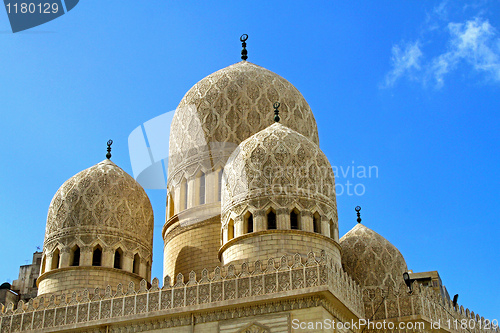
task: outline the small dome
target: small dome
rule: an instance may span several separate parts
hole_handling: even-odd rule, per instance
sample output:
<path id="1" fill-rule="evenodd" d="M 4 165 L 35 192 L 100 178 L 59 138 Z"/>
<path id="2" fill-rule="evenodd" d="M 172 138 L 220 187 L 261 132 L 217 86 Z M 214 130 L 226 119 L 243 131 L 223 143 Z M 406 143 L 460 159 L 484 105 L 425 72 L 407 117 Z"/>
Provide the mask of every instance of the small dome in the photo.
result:
<path id="1" fill-rule="evenodd" d="M 389 286 L 396 290 L 403 282 L 403 273 L 407 271 L 407 266 L 404 258 L 397 248 L 382 236 L 360 223 L 359 223 L 340 239 L 340 244 L 342 248 L 342 265 L 345 271 L 363 288 L 373 289 L 378 287 L 386 290 Z"/>
<path id="2" fill-rule="evenodd" d="M 0 285 L 0 290 L 3 289 L 9 289 L 7 290 L 11 289 L 11 285 L 7 282 L 3 283 Z"/>
<path id="3" fill-rule="evenodd" d="M 245 200 L 263 197 L 270 197 L 285 196 L 289 198 L 297 197 L 315 201 L 319 205 L 326 205 L 325 211 L 333 211 L 336 217 L 335 181 L 333 171 L 327 158 L 316 144 L 303 135 L 279 123 L 275 123 L 242 142 L 229 158 L 224 170 L 222 201 L 222 214 L 231 207 Z"/>
<path id="4" fill-rule="evenodd" d="M 208 150 L 214 150 L 223 149 L 222 166 L 233 150 L 244 140 L 267 127 L 272 117 L 272 106 L 276 101 L 280 101 L 280 115 L 283 124 L 304 135 L 315 143 L 319 144 L 318 134 L 315 120 L 312 112 L 308 104 L 300 92 L 289 82 L 280 76 L 264 68 L 246 61 L 242 61 L 218 71 L 206 77 L 197 83 L 189 90 L 181 101 L 175 114 L 171 126 L 168 173 L 169 180 L 193 159 L 198 159 L 206 154 Z M 226 143 L 221 149 L 216 143 Z M 211 159 L 217 158 L 211 155 Z"/>
<path id="5" fill-rule="evenodd" d="M 154 221 L 152 208 L 149 199 L 144 190 L 132 177 L 110 160 L 105 160 L 93 166 L 80 172 L 65 182 L 58 190 L 53 198 L 48 211 L 45 239 L 45 244 L 61 237 L 78 233 L 84 233 L 97 236 L 116 235 L 140 244 L 150 251 L 152 250 L 153 228 Z"/>

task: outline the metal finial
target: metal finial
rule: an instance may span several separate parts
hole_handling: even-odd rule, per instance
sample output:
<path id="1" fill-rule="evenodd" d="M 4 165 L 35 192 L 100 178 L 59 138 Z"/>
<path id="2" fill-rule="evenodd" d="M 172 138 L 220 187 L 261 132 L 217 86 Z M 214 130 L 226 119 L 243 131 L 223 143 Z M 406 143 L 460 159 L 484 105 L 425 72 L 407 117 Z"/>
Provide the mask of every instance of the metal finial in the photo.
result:
<path id="1" fill-rule="evenodd" d="M 247 55 L 246 44 L 246 40 L 248 39 L 248 35 L 247 34 L 243 34 L 240 38 L 240 40 L 242 43 L 241 59 L 244 60 L 245 60 L 249 57 Z"/>
<path id="2" fill-rule="evenodd" d="M 360 223 L 361 223 L 362 219 L 360 217 L 360 213 L 361 207 L 359 206 L 357 206 L 356 205 L 355 210 L 357 213 L 357 222 Z"/>
<path id="3" fill-rule="evenodd" d="M 106 158 L 109 159 L 110 159 L 112 155 L 111 154 L 111 145 L 113 144 L 113 140 L 108 140 L 107 144 L 108 148 L 107 146 L 107 151 Z"/>
<path id="4" fill-rule="evenodd" d="M 275 113 L 274 120 L 275 122 L 279 122 L 280 121 L 279 112 L 278 108 L 280 107 L 280 103 L 279 102 L 275 102 L 273 105 L 274 109 L 274 115 Z"/>

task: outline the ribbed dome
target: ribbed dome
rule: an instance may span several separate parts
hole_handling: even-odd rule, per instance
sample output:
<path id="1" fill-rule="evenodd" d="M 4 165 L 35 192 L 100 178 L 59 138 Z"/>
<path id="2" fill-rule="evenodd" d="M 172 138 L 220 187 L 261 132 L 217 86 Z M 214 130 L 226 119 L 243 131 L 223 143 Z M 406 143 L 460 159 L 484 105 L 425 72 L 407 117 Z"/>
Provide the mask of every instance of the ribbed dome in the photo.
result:
<path id="1" fill-rule="evenodd" d="M 373 289 L 378 287 L 385 289 L 389 287 L 396 289 L 403 283 L 403 278 L 402 274 L 408 269 L 404 258 L 397 248 L 382 236 L 360 223 L 359 223 L 340 239 L 340 243 L 342 247 L 342 265 L 345 271 L 363 288 Z"/>
<path id="2" fill-rule="evenodd" d="M 172 121 L 169 145 L 169 163 L 168 170 L 169 182 L 176 173 L 206 154 L 211 149 L 210 158 L 214 160 L 220 156 L 223 165 L 231 152 L 244 140 L 267 127 L 272 119 L 273 102 L 280 101 L 280 114 L 283 124 L 304 135 L 315 143 L 319 144 L 317 129 L 315 120 L 309 105 L 299 91 L 290 83 L 280 76 L 264 68 L 246 61 L 242 61 L 218 71 L 206 77 L 197 83 L 189 90 L 181 101 Z M 219 147 L 216 143 L 226 143 L 224 148 Z"/>
<path id="3" fill-rule="evenodd" d="M 282 195 L 288 198 L 300 197 L 314 200 L 319 205 L 327 205 L 326 211 L 334 210 L 336 216 L 335 187 L 335 179 L 330 163 L 324 154 L 316 144 L 303 135 L 279 123 L 274 124 L 259 132 L 242 142 L 230 157 L 224 169 L 222 201 L 222 212 L 244 200 L 253 199 L 261 197 L 274 197 Z"/>
<path id="4" fill-rule="evenodd" d="M 105 160 L 71 177 L 61 186 L 53 198 L 49 208 L 45 238 L 45 245 L 66 235 L 89 234 L 101 237 L 116 236 L 136 242 L 145 247 L 148 251 L 152 251 L 153 227 L 154 222 L 152 206 L 143 188 L 129 175 L 110 160 Z"/>

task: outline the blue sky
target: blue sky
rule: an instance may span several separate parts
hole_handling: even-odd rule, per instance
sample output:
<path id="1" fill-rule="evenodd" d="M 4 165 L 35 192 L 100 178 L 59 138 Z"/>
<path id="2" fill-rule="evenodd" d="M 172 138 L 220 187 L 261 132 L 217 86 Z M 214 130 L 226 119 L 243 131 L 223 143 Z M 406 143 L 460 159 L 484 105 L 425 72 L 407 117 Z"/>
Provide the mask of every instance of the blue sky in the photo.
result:
<path id="1" fill-rule="evenodd" d="M 144 2 L 83 0 L 67 15 L 30 30 L 12 35 L 5 10 L 0 9 L 0 90 L 2 129 L 0 133 L 0 239 L 1 263 L 0 282 L 16 280 L 19 268 L 43 242 L 47 210 L 53 195 L 65 180 L 105 158 L 106 140 L 113 138 L 113 161 L 132 174 L 126 139 L 133 129 L 154 117 L 175 109 L 185 92 L 206 75 L 239 61 L 241 33 L 248 33 L 248 60 L 278 73 L 297 87 L 309 102 L 318 123 L 320 145 L 334 167 L 341 169 L 375 166 L 379 173 L 366 178 L 338 173 L 337 184 L 358 184 L 358 195 L 345 191 L 337 197 L 341 236 L 356 224 L 355 205 L 362 206 L 363 223 L 391 241 L 403 253 L 409 268 L 418 271 L 438 270 L 451 295 L 459 293 L 459 303 L 488 319 L 500 319 L 500 292 L 495 279 L 500 273 L 499 237 L 499 173 L 500 115 L 500 4 L 496 1 L 308 1 L 197 2 L 149 0 Z M 155 212 L 153 276 L 162 277 L 162 245 L 161 232 L 165 211 L 165 191 L 148 190 Z"/>

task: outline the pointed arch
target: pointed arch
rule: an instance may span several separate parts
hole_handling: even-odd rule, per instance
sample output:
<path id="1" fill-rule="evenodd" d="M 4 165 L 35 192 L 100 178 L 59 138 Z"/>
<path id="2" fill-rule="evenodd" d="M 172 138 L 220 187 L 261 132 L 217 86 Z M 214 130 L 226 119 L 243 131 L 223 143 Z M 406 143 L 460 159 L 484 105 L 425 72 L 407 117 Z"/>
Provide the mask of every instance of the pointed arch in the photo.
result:
<path id="1" fill-rule="evenodd" d="M 137 252 L 134 256 L 133 263 L 133 273 L 138 274 L 140 273 L 140 257 L 138 253 Z"/>
<path id="2" fill-rule="evenodd" d="M 75 245 L 71 248 L 70 253 L 70 260 L 71 266 L 80 266 L 80 247 L 77 245 Z"/>
<path id="3" fill-rule="evenodd" d="M 300 220 L 300 213 L 298 209 L 294 208 L 290 213 L 290 226 L 291 230 L 299 230 L 301 229 Z"/>
<path id="4" fill-rule="evenodd" d="M 277 225 L 276 212 L 273 208 L 270 208 L 267 213 L 266 215 L 267 219 L 267 229 L 270 230 L 275 230 L 277 229 Z"/>
<path id="5" fill-rule="evenodd" d="M 118 269 L 122 269 L 123 265 L 123 250 L 120 248 L 119 248 L 115 250 L 114 257 L 114 262 L 113 267 Z"/>
<path id="6" fill-rule="evenodd" d="M 94 247 L 92 255 L 92 266 L 101 266 L 102 264 L 102 248 L 99 244 Z"/>
<path id="7" fill-rule="evenodd" d="M 61 256 L 59 248 L 56 248 L 53 253 L 52 255 L 51 268 L 52 270 L 55 269 L 59 268 L 60 264 L 60 256 Z"/>
<path id="8" fill-rule="evenodd" d="M 254 226 L 253 215 L 252 213 L 248 211 L 244 216 L 244 233 L 252 233 L 254 230 Z"/>
<path id="9" fill-rule="evenodd" d="M 319 213 L 317 212 L 316 211 L 313 215 L 313 231 L 316 233 L 321 233 L 321 217 Z"/>
<path id="10" fill-rule="evenodd" d="M 234 220 L 232 219 L 230 219 L 228 223 L 228 235 L 227 239 L 228 241 L 234 238 Z"/>

